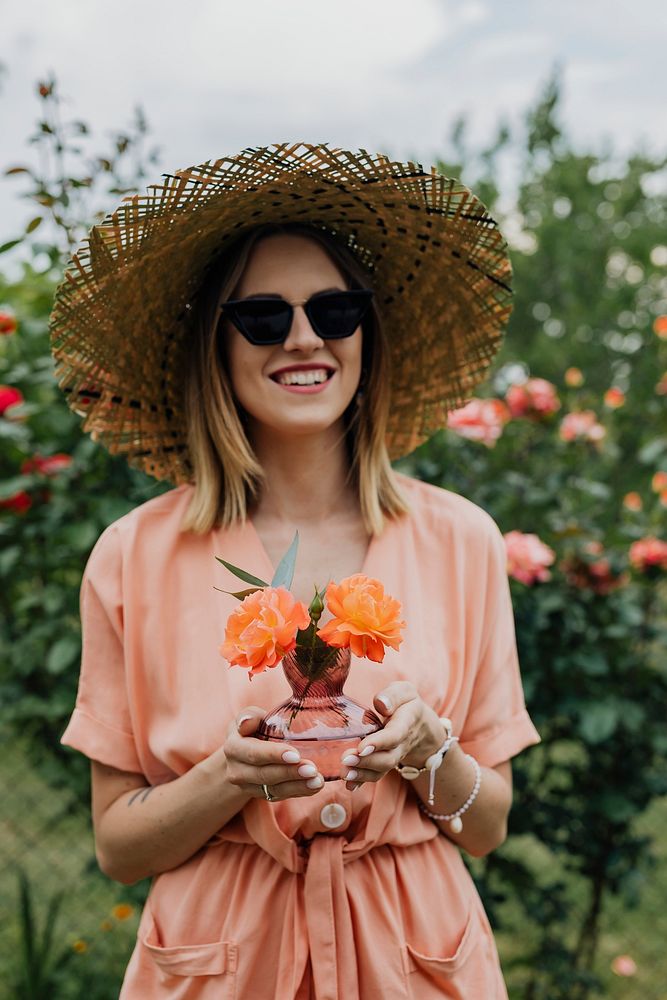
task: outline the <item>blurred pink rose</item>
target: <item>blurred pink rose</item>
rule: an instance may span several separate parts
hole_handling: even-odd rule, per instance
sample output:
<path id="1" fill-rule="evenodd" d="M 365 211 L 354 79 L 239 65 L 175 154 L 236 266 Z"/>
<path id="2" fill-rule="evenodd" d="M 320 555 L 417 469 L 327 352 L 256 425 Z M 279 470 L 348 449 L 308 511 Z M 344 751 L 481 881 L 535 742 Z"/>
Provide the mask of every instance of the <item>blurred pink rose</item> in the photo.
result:
<path id="1" fill-rule="evenodd" d="M 21 465 L 20 469 L 21 473 L 26 474 L 33 472 L 37 472 L 49 476 L 55 475 L 63 469 L 68 467 L 72 462 L 71 456 L 65 453 L 58 453 L 47 456 L 43 456 L 37 453 L 31 458 L 25 459 Z"/>
<path id="2" fill-rule="evenodd" d="M 531 585 L 537 581 L 548 581 L 551 577 L 551 572 L 545 568 L 555 561 L 555 551 L 542 542 L 536 534 L 519 532 L 517 529 L 504 534 L 507 553 L 507 571 L 510 576 L 527 585 Z"/>
<path id="3" fill-rule="evenodd" d="M 620 955 L 615 957 L 611 963 L 611 968 L 614 973 L 620 976 L 631 976 L 636 974 L 637 970 L 637 966 L 634 960 L 628 955 Z"/>
<path id="4" fill-rule="evenodd" d="M 559 433 L 561 439 L 568 442 L 578 439 L 585 439 L 595 442 L 601 441 L 606 436 L 606 430 L 597 420 L 596 414 L 591 410 L 574 411 L 565 415 L 561 423 Z"/>
<path id="5" fill-rule="evenodd" d="M 463 407 L 449 413 L 447 427 L 463 437 L 480 442 L 492 448 L 502 433 L 504 424 L 510 419 L 510 413 L 504 402 L 499 399 L 480 399 L 474 398 Z"/>
<path id="6" fill-rule="evenodd" d="M 662 569 L 667 569 L 667 543 L 654 536 L 647 536 L 634 542 L 629 548 L 629 562 L 638 570 L 644 573 L 649 567 L 656 566 Z"/>
<path id="7" fill-rule="evenodd" d="M 555 386 L 550 382 L 541 378 L 530 378 L 523 384 L 510 386 L 505 396 L 512 418 L 520 418 L 539 419 L 554 413 L 561 408 L 561 403 L 557 395 Z"/>

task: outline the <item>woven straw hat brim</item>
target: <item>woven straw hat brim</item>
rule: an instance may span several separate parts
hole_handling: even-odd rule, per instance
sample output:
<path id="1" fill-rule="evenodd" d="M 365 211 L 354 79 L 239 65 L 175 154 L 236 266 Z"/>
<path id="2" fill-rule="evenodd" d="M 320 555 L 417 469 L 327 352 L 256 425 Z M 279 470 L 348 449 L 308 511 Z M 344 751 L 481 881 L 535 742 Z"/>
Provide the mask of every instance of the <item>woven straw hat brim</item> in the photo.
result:
<path id="1" fill-rule="evenodd" d="M 73 411 L 85 417 L 82 427 L 114 454 L 123 454 L 131 465 L 177 485 L 194 478 L 185 435 L 186 420 L 182 400 L 184 362 L 188 348 L 187 308 L 200 287 L 207 263 L 247 229 L 269 221 L 303 221 L 337 234 L 367 269 L 391 348 L 391 405 L 386 444 L 391 461 L 406 455 L 447 423 L 447 413 L 465 404 L 484 377 L 501 343 L 512 308 L 511 267 L 504 238 L 482 202 L 461 182 L 415 164 L 392 161 L 382 154 L 329 148 L 327 144 L 295 143 L 245 149 L 238 154 L 178 171 L 142 194 L 128 197 L 91 231 L 68 262 L 54 299 L 49 331 L 57 381 Z"/>

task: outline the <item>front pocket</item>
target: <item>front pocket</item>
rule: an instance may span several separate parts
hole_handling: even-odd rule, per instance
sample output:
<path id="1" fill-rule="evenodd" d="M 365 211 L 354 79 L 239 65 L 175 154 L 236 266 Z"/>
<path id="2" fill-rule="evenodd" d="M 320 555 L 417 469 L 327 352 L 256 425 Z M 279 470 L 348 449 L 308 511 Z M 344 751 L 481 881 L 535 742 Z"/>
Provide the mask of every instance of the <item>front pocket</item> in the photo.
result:
<path id="1" fill-rule="evenodd" d="M 167 976 L 207 976 L 228 974 L 233 977 L 236 972 L 238 949 L 236 942 L 222 940 L 214 942 L 189 945 L 171 946 L 163 946 L 159 940 L 154 920 L 151 915 L 146 933 L 138 935 L 140 942 L 151 956 L 156 964 Z"/>
<path id="2" fill-rule="evenodd" d="M 454 1000 L 490 1000 L 498 995 L 498 971 L 486 936 L 481 925 L 477 909 L 473 902 L 466 918 L 461 936 L 453 953 L 443 956 L 426 955 L 406 941 L 404 954 L 409 983 L 415 997 L 445 996 Z"/>

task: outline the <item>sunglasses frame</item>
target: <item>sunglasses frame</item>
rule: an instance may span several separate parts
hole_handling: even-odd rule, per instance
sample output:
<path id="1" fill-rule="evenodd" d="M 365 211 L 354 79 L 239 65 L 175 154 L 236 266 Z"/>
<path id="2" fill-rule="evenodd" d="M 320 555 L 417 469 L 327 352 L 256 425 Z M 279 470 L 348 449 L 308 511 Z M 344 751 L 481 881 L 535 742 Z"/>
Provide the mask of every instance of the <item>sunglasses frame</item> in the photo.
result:
<path id="1" fill-rule="evenodd" d="M 348 333 L 334 336 L 323 333 L 318 327 L 314 317 L 311 303 L 315 300 L 330 298 L 343 295 L 366 303 L 359 320 L 359 324 L 366 314 L 371 303 L 374 293 L 373 289 L 349 289 L 347 290 L 317 292 L 305 300 L 290 301 L 278 296 L 255 296 L 242 299 L 230 300 L 220 305 L 220 314 L 227 314 L 230 321 L 249 342 L 257 346 L 268 346 L 282 343 L 287 339 L 292 326 L 294 315 L 294 306 L 302 305 L 307 317 L 314 331 L 324 340 L 335 339 L 343 339 L 353 335 L 357 327 Z M 248 330 L 244 328 L 241 320 L 235 313 L 235 306 L 246 305 L 252 302 L 266 303 L 268 302 L 289 308 L 288 319 L 284 333 L 279 338 L 270 340 L 255 340 Z"/>

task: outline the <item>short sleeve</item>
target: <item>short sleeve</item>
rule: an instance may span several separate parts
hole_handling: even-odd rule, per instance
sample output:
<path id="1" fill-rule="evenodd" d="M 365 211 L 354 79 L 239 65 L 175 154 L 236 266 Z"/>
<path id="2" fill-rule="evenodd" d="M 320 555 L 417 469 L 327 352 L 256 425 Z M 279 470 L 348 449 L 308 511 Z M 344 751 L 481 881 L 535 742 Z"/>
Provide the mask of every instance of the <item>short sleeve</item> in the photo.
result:
<path id="1" fill-rule="evenodd" d="M 540 743 L 541 738 L 528 713 L 525 702 L 517 650 L 513 607 L 507 572 L 506 542 L 494 520 L 491 527 L 484 595 L 484 599 L 476 602 L 471 613 L 483 613 L 479 661 L 477 666 L 469 708 L 460 736 L 460 746 L 466 752 L 474 756 L 481 765 L 491 767 L 509 759 L 528 746 Z"/>
<path id="2" fill-rule="evenodd" d="M 122 556 L 119 533 L 114 523 L 103 531 L 91 552 L 82 577 L 80 592 L 80 610 L 82 637 L 82 655 L 76 704 L 66 729 L 60 740 L 61 744 L 75 748 L 90 758 L 123 770 L 140 773 L 142 769 L 138 756 L 132 727 L 126 680 L 123 635 Z"/>

